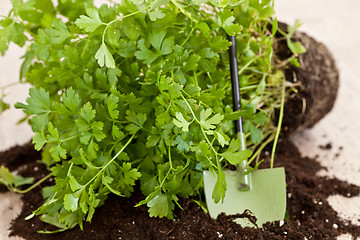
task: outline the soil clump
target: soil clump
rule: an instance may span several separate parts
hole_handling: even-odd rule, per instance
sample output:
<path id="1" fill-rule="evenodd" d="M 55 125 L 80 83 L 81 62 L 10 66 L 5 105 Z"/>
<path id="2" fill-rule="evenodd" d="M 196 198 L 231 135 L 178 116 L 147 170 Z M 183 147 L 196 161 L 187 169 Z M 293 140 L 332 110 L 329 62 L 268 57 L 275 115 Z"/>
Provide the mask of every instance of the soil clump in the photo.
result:
<path id="1" fill-rule="evenodd" d="M 303 130 L 312 127 L 329 112 L 332 110 L 338 93 L 339 83 L 339 74 L 334 57 L 329 50 L 323 43 L 319 42 L 305 33 L 301 32 L 295 31 L 291 41 L 301 42 L 308 51 L 298 56 L 300 67 L 293 66 L 289 65 L 285 71 L 286 80 L 291 83 L 294 90 L 290 96 L 286 99 L 282 132 L 283 135 L 289 135 L 294 132 Z M 287 45 L 287 41 L 280 33 L 276 33 L 274 45 L 275 65 L 284 63 L 293 55 Z M 287 33 L 287 24 L 279 22 L 279 28 Z"/>

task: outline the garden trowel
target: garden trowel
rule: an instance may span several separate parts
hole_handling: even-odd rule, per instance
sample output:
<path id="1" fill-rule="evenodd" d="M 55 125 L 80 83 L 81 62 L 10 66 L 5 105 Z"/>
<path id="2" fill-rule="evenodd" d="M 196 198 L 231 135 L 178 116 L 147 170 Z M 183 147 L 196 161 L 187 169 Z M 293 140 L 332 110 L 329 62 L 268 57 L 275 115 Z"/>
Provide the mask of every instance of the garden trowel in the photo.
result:
<path id="1" fill-rule="evenodd" d="M 205 195 L 208 209 L 211 217 L 216 218 L 219 214 L 223 212 L 227 215 L 241 214 L 246 210 L 250 210 L 252 214 L 257 218 L 256 224 L 260 227 L 265 223 L 284 219 L 286 208 L 286 191 L 285 172 L 284 168 L 274 168 L 249 171 L 248 169 L 247 160 L 240 163 L 236 171 L 224 171 L 227 187 L 224 200 L 216 204 L 212 198 L 213 190 L 218 177 L 209 171 L 204 171 L 204 183 Z M 235 36 L 228 37 L 232 43 L 229 50 L 231 76 L 232 82 L 233 104 L 234 111 L 240 111 L 240 97 L 238 73 Z M 235 123 L 237 135 L 241 142 L 240 151 L 246 149 L 245 139 L 242 126 L 241 116 Z M 243 227 L 247 226 L 254 227 L 255 225 L 246 218 L 236 218 L 235 221 Z"/>

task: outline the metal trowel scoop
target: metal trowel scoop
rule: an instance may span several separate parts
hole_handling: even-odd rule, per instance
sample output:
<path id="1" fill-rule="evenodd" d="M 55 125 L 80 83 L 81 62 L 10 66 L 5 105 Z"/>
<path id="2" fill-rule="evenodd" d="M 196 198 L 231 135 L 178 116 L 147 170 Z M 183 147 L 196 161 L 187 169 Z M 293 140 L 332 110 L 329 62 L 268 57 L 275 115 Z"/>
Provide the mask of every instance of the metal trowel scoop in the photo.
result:
<path id="1" fill-rule="evenodd" d="M 284 219 L 286 208 L 286 189 L 285 172 L 284 168 L 275 168 L 256 170 L 249 172 L 247 169 L 247 160 L 240 162 L 237 171 L 224 171 L 227 188 L 224 200 L 216 204 L 212 198 L 212 194 L 217 178 L 209 171 L 204 171 L 204 187 L 207 206 L 211 217 L 216 218 L 219 214 L 223 212 L 228 215 L 240 214 L 249 209 L 257 219 L 256 224 L 260 227 L 265 223 Z M 232 85 L 234 111 L 240 110 L 240 97 L 238 73 L 236 48 L 235 37 L 231 35 L 229 38 L 232 43 L 229 50 Z M 244 150 L 246 145 L 242 127 L 242 120 L 241 116 L 235 123 L 237 135 L 242 144 L 239 151 Z M 254 224 L 250 222 L 247 218 L 238 218 L 234 220 L 243 227 L 247 226 L 254 227 Z"/>

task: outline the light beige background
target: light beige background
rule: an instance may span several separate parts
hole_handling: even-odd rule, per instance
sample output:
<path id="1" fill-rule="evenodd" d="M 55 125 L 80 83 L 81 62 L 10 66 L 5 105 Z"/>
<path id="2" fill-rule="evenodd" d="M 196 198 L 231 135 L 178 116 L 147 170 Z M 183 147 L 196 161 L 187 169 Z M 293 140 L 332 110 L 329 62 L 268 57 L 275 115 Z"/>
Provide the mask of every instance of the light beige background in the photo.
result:
<path id="1" fill-rule="evenodd" d="M 304 156 L 317 157 L 323 165 L 328 167 L 328 171 L 321 171 L 320 175 L 334 176 L 338 178 L 360 186 L 360 96 L 360 35 L 359 31 L 360 15 L 360 0 L 344 0 L 340 1 L 330 0 L 274 0 L 278 18 L 290 24 L 296 19 L 300 19 L 304 24 L 300 29 L 327 45 L 336 58 L 340 73 L 340 84 L 339 95 L 333 111 L 322 120 L 313 128 L 293 136 L 292 139 L 299 148 Z M 16 144 L 21 144 L 30 140 L 32 135 L 31 129 L 25 124 L 16 125 L 16 122 L 24 116 L 20 111 L 12 109 L 0 115 L 0 150 L 7 149 Z M 25 50 L 12 45 L 6 55 L 0 59 L 0 87 L 18 81 L 21 62 L 20 58 Z M 21 205 L 18 194 L 0 194 L 0 240 L 6 240 L 8 234 L 7 227 L 10 221 L 17 213 Z M 354 224 L 359 224 L 360 214 L 360 197 L 346 198 L 335 196 L 328 199 L 334 208 L 345 218 L 352 220 Z M 5 90 L 8 102 L 13 104 L 18 101 L 25 102 L 28 85 L 18 85 Z M 0 15 L 6 15 L 11 6 L 9 0 L 0 0 Z M 331 143 L 333 148 L 327 151 L 321 150 L 318 146 Z M 340 239 L 352 239 L 348 236 L 341 236 Z M 344 147 L 340 152 L 339 147 Z M 10 207 L 15 209 L 10 211 Z M 339 152 L 340 156 L 336 157 Z"/>

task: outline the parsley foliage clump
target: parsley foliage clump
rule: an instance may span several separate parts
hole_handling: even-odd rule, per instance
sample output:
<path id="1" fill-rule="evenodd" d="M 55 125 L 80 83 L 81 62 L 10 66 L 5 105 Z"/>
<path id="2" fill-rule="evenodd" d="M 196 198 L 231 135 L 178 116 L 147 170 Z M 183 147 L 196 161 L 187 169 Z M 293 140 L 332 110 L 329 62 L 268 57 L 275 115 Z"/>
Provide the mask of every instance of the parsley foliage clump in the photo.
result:
<path id="1" fill-rule="evenodd" d="M 55 178 L 55 184 L 44 189 L 45 202 L 30 216 L 41 215 L 42 220 L 58 226 L 61 231 L 78 225 L 82 228 L 84 220 L 91 221 L 96 208 L 102 205 L 110 193 L 129 198 L 137 184 L 145 197 L 138 205 L 147 204 L 150 216 L 173 218 L 172 213 L 180 197 L 191 197 L 201 204 L 202 184 L 202 170 L 210 170 L 219 176 L 212 196 L 217 202 L 224 198 L 226 187 L 223 170 L 249 158 L 252 150 L 238 151 L 241 141 L 236 139 L 232 121 L 242 116 L 246 121 L 244 126 L 249 150 L 260 149 L 273 138 L 276 128 L 273 123 L 275 109 L 279 107 L 281 86 L 284 77 L 271 66 L 273 40 L 277 25 L 276 20 L 270 20 L 274 12 L 271 0 L 218 1 L 214 0 L 124 0 L 119 3 L 110 2 L 99 7 L 94 6 L 91 0 L 60 0 L 55 6 L 51 0 L 12 0 L 13 10 L 0 21 L 0 51 L 3 55 L 11 42 L 27 48 L 21 70 L 21 78 L 32 85 L 26 103 L 19 103 L 15 105 L 25 112 L 35 134 L 33 141 L 36 150 L 42 150 L 42 160 Z M 239 68 L 243 111 L 232 112 L 231 84 L 227 50 L 230 44 L 226 35 L 237 35 Z M 255 152 L 249 161 L 258 160 L 259 152 Z"/>

